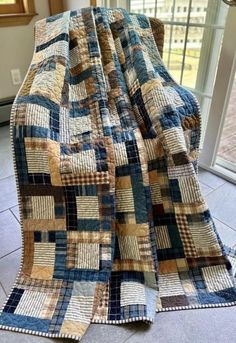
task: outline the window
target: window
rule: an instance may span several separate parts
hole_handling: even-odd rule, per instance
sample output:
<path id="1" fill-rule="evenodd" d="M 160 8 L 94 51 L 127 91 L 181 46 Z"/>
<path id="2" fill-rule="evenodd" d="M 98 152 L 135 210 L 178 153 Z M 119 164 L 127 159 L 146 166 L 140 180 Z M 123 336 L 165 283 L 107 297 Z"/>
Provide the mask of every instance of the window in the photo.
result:
<path id="1" fill-rule="evenodd" d="M 8 26 L 25 25 L 29 23 L 33 17 L 34 16 L 38 14 L 35 12 L 34 1 L 32 0 L 0 0 L 0 26 Z"/>
<path id="2" fill-rule="evenodd" d="M 21 0 L 0 0 L 0 14 L 20 13 L 24 12 L 23 3 Z"/>
<path id="3" fill-rule="evenodd" d="M 156 16 L 165 24 L 165 29 L 163 59 L 170 73 L 177 82 L 193 91 L 197 97 L 200 103 L 202 112 L 202 141 L 203 141 L 205 129 L 207 121 L 212 98 L 212 94 L 220 51 L 226 16 L 228 11 L 228 6 L 221 0 L 163 0 L 161 1 L 152 1 Z M 138 8 L 143 8 L 148 0 L 139 1 L 130 0 L 130 10 L 135 13 Z M 169 11 L 162 11 L 168 5 Z"/>

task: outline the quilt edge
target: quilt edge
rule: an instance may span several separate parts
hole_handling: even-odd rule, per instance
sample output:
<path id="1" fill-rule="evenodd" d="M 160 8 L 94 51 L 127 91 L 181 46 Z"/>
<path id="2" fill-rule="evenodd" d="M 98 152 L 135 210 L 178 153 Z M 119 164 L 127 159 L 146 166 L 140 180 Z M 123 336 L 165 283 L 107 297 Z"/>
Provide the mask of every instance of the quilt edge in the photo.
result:
<path id="1" fill-rule="evenodd" d="M 211 308 L 216 308 L 229 307 L 236 306 L 236 301 L 232 301 L 232 302 L 219 303 L 209 304 L 200 304 L 192 305 L 180 306 L 168 307 L 164 308 L 156 309 L 156 313 L 165 312 L 175 311 L 182 310 L 200 309 Z"/>

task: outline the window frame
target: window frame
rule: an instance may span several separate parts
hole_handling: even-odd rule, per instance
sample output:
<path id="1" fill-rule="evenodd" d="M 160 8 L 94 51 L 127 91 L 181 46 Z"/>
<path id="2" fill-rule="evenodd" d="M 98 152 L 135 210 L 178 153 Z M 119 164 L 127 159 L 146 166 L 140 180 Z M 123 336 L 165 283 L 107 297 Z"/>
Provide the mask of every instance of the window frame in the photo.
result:
<path id="1" fill-rule="evenodd" d="M 15 1 L 14 3 L 10 3 L 4 4 L 0 3 L 0 14 L 9 14 L 18 13 L 22 13 L 24 12 L 24 8 L 23 1 L 21 0 L 13 0 Z"/>
<path id="2" fill-rule="evenodd" d="M 26 25 L 30 22 L 32 18 L 38 14 L 35 10 L 34 0 L 20 0 L 22 1 L 18 1 L 18 3 L 21 3 L 21 7 L 17 9 L 22 11 L 20 12 L 0 13 L 0 27 Z M 8 6 L 6 5 L 0 5 L 3 6 Z M 10 6 L 10 5 L 11 4 L 7 5 Z"/>

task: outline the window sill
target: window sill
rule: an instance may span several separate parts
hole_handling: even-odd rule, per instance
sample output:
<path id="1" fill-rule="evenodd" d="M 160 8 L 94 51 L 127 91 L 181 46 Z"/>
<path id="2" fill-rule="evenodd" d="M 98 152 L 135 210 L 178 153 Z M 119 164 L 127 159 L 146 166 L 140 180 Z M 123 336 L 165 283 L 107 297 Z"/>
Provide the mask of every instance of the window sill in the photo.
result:
<path id="1" fill-rule="evenodd" d="M 0 27 L 15 26 L 23 25 L 27 25 L 32 19 L 32 18 L 38 14 L 39 13 L 17 13 L 13 14 L 0 14 Z"/>

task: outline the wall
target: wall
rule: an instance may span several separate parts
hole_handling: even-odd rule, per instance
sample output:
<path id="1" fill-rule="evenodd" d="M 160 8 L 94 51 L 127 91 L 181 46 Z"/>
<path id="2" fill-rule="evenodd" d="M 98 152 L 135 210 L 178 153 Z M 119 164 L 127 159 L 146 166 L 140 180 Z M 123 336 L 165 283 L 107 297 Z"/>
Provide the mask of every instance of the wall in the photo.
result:
<path id="1" fill-rule="evenodd" d="M 27 71 L 32 58 L 32 56 L 34 45 L 34 22 L 49 15 L 48 0 L 35 0 L 36 13 L 37 11 L 38 15 L 33 17 L 32 21 L 26 26 L 2 27 L 0 29 L 0 99 L 8 97 L 15 96 L 20 86 L 15 86 L 12 84 L 11 73 L 11 69 L 20 69 L 22 78 L 22 81 Z"/>
<path id="2" fill-rule="evenodd" d="M 65 10 L 74 10 L 85 7 L 89 7 L 90 5 L 90 0 L 65 0 L 63 1 Z"/>
<path id="3" fill-rule="evenodd" d="M 85 7 L 89 7 L 90 5 L 90 0 L 63 0 L 63 2 L 65 10 L 74 10 Z M 97 6 L 105 6 L 105 0 L 97 0 Z M 123 0 L 121 1 L 125 1 L 127 0 Z"/>

